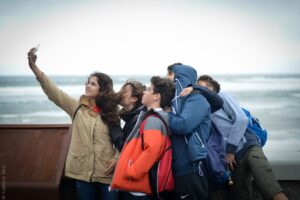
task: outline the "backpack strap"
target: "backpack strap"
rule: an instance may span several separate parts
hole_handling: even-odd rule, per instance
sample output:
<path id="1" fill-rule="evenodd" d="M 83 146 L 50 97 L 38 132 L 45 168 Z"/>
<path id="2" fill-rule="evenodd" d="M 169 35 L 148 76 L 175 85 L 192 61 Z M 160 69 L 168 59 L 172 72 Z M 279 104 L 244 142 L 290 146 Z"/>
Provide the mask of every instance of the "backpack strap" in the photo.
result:
<path id="1" fill-rule="evenodd" d="M 81 103 L 76 109 L 73 115 L 73 122 L 78 111 L 81 107 Z"/>
<path id="2" fill-rule="evenodd" d="M 140 126 L 139 133 L 141 135 L 142 145 L 141 143 L 142 147 L 142 150 L 144 150 L 144 130 L 146 123 L 146 119 L 147 121 L 148 117 L 153 116 L 159 118 L 163 123 L 167 131 L 167 135 L 171 135 L 169 134 L 169 130 L 168 127 L 166 123 L 158 114 L 154 113 L 152 114 L 151 114 L 147 116 L 146 117 L 143 121 Z"/>

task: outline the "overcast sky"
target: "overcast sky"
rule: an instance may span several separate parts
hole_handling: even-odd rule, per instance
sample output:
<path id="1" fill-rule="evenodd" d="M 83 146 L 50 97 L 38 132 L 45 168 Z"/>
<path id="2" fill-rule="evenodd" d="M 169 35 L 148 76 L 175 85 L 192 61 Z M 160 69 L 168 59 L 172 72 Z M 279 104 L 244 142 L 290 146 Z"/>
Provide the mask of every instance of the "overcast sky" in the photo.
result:
<path id="1" fill-rule="evenodd" d="M 206 1 L 196 0 L 121 0 L 83 1 L 25 0 L 1 0 L 0 5 L 0 75 L 15 75 L 32 74 L 27 64 L 27 51 L 32 47 L 40 44 L 37 63 L 44 72 L 55 75 L 86 75 L 94 71 L 100 71 L 110 74 L 119 75 L 130 74 L 165 74 L 167 66 L 175 62 L 181 62 L 195 67 L 199 74 L 208 73 L 218 74 L 279 73 L 300 73 L 300 1 L 284 0 L 219 1 L 215 0 Z"/>

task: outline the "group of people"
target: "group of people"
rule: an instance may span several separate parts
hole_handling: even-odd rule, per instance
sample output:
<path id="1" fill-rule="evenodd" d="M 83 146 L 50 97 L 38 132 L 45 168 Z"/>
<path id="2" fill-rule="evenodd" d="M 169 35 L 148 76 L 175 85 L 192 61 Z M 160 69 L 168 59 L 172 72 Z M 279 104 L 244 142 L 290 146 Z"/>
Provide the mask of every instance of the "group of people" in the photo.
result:
<path id="1" fill-rule="evenodd" d="M 83 200 L 101 199 L 106 200 L 154 199 L 149 180 L 149 171 L 153 164 L 158 161 L 163 152 L 163 147 L 168 136 L 171 140 L 173 157 L 172 164 L 175 186 L 173 191 L 168 199 L 182 199 L 205 200 L 214 198 L 214 188 L 209 179 L 206 144 L 210 134 L 212 120 L 222 132 L 226 145 L 226 160 L 231 171 L 234 183 L 229 189 L 229 199 L 252 199 L 252 180 L 254 179 L 265 199 L 287 199 L 273 174 L 270 166 L 255 136 L 247 131 L 247 118 L 243 113 L 239 104 L 228 94 L 220 92 L 220 84 L 210 76 L 205 75 L 198 78 L 196 70 L 192 67 L 178 63 L 171 65 L 167 68 L 167 78 L 153 76 L 150 81 L 150 86 L 146 88 L 143 84 L 135 80 L 127 80 L 118 93 L 114 92 L 112 79 L 106 74 L 98 72 L 92 73 L 88 78 L 85 88 L 85 94 L 81 96 L 79 100 L 73 98 L 57 87 L 36 65 L 36 49 L 32 48 L 28 53 L 28 59 L 30 67 L 48 98 L 67 113 L 72 118 L 72 130 L 71 141 L 66 160 L 64 174 L 75 181 L 78 199 Z M 203 94 L 196 92 L 194 88 L 197 84 L 209 90 L 217 105 L 212 105 Z M 144 129 L 141 137 L 140 131 L 142 124 Z M 124 121 L 122 127 L 120 118 Z M 148 115 L 153 112 L 157 115 Z"/>

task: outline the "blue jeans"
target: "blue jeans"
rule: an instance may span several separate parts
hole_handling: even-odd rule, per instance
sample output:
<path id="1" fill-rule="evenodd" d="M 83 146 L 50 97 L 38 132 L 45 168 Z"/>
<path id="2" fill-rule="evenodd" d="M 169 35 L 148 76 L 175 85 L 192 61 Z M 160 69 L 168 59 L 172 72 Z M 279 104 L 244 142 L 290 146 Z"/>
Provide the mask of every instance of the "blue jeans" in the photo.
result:
<path id="1" fill-rule="evenodd" d="M 110 185 L 96 182 L 88 182 L 77 180 L 76 181 L 76 187 L 79 200 L 96 200 L 100 199 L 107 200 L 118 200 L 118 195 L 117 191 L 109 191 L 109 186 Z"/>

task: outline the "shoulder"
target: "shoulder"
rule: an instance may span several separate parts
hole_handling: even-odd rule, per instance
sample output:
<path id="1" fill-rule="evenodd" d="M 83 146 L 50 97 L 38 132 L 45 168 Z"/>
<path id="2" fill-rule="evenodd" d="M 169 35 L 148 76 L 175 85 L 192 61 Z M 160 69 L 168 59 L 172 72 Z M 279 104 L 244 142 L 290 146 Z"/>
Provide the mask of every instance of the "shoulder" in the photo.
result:
<path id="1" fill-rule="evenodd" d="M 147 130 L 151 129 L 154 130 L 158 129 L 156 130 L 161 130 L 162 126 L 164 126 L 164 124 L 162 120 L 161 118 L 160 120 L 160 118 L 156 116 L 151 115 L 144 120 L 146 120 L 145 123 L 145 129 Z"/>
<path id="2" fill-rule="evenodd" d="M 198 92 L 193 92 L 193 93 L 186 97 L 186 101 L 189 102 L 194 102 L 196 104 L 200 104 L 198 103 L 205 104 L 209 105 L 209 104 L 207 100 L 203 95 L 202 93 Z"/>
<path id="3" fill-rule="evenodd" d="M 162 124 L 162 122 L 163 124 L 162 119 L 159 118 L 161 117 L 150 115 L 148 118 L 147 116 L 146 123 L 150 125 L 157 124 L 157 123 Z"/>
<path id="4" fill-rule="evenodd" d="M 222 98 L 227 99 L 225 98 L 230 98 L 231 96 L 229 93 L 225 92 L 221 91 L 223 92 L 219 92 L 218 95 Z"/>

